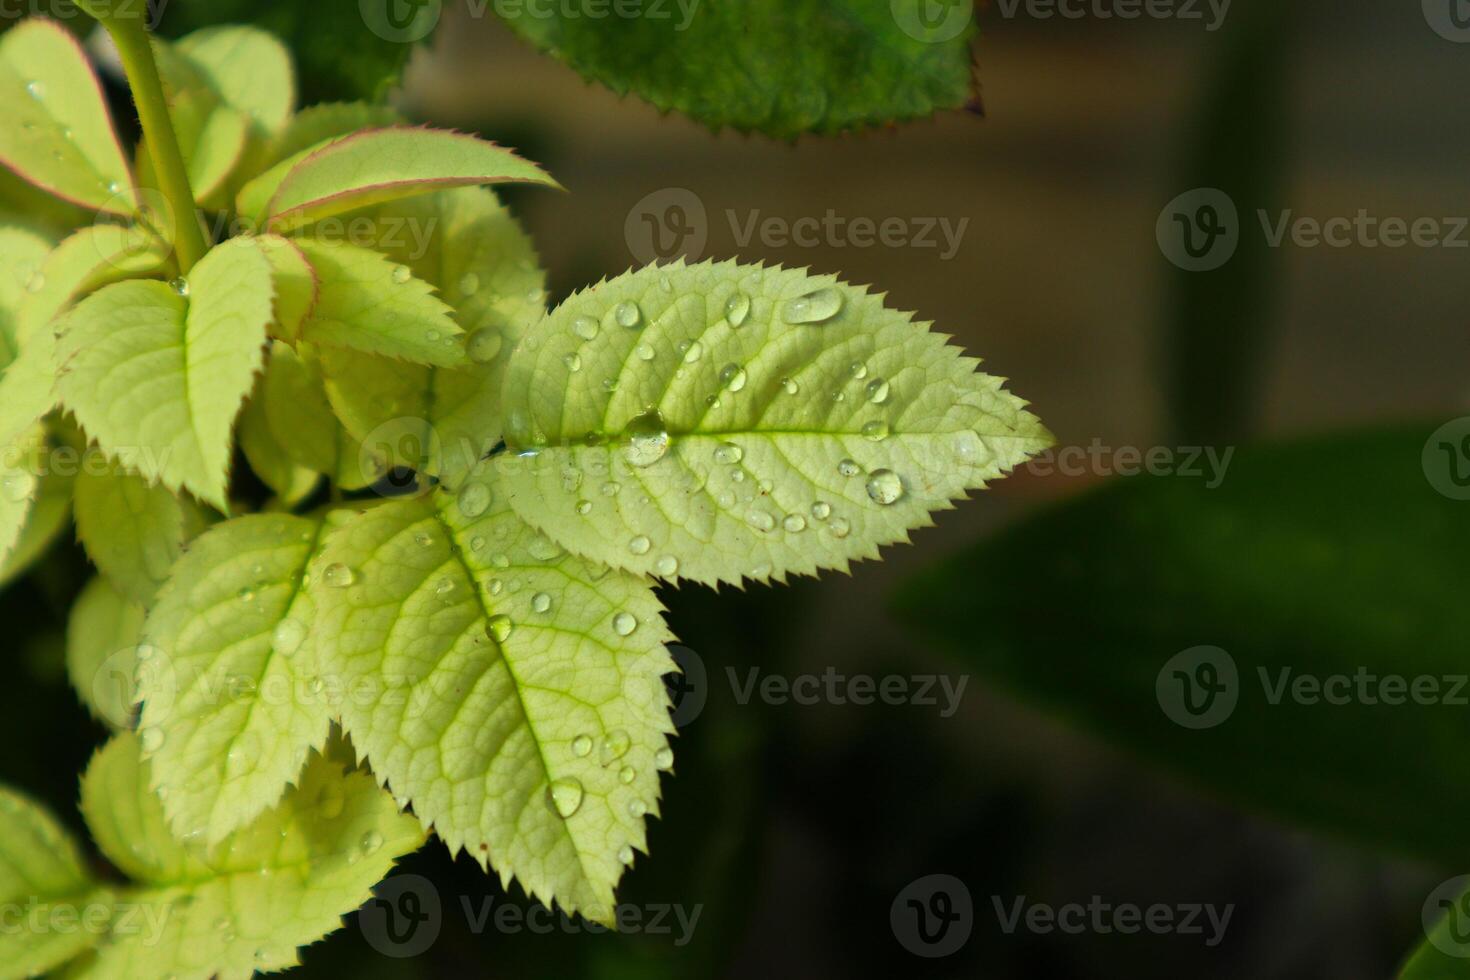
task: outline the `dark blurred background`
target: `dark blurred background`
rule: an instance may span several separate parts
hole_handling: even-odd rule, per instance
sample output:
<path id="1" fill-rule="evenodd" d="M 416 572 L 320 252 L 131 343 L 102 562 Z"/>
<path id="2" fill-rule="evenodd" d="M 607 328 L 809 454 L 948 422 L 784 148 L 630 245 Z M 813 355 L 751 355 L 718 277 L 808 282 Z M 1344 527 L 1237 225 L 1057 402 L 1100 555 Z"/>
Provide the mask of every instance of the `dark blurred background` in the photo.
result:
<path id="1" fill-rule="evenodd" d="M 638 214 L 675 188 L 693 192 L 707 239 L 699 255 L 780 262 L 871 283 L 978 355 L 1031 403 L 1064 445 L 1176 446 L 1192 438 L 1222 445 L 1406 419 L 1448 419 L 1467 412 L 1466 250 L 1262 246 L 1255 206 L 1307 215 L 1463 215 L 1470 104 L 1462 96 L 1470 48 L 1436 34 L 1417 3 L 1236 0 L 1217 31 L 1204 19 L 1042 19 L 995 4 L 981 11 L 977 56 L 984 108 L 863 135 L 784 142 L 719 133 L 592 85 L 516 40 L 500 21 L 450 5 L 431 46 L 414 54 L 399 99 L 415 118 L 483 133 L 543 163 L 570 192 L 510 194 L 550 272 L 554 298 L 638 263 Z M 622 937 L 589 936 L 557 918 L 549 935 L 480 919 L 487 908 L 528 904 L 432 846 L 402 869 L 430 880 L 443 910 L 438 940 L 414 957 L 381 956 L 356 923 L 307 953 L 305 975 L 647 977 L 1384 978 L 1419 938 L 1422 897 L 1455 869 L 1390 858 L 1214 800 L 969 676 L 953 715 L 939 705 L 741 704 L 727 670 L 779 675 L 968 676 L 967 667 L 893 617 L 890 596 L 914 573 L 1107 477 L 1021 471 L 848 576 L 745 591 L 665 590 L 675 629 L 704 673 L 702 711 L 688 710 L 660 822 L 621 895 L 646 927 Z M 0 690 L 6 749 L 0 774 L 74 814 L 76 775 L 103 734 L 74 702 L 60 667 L 61 626 L 81 565 L 62 560 L 0 598 L 13 653 L 47 683 Z M 1002 926 L 1017 899 L 1057 907 L 1098 897 L 1112 903 L 1234 906 L 1222 938 L 1181 934 L 1070 934 Z M 1202 287 L 1168 261 L 1155 238 L 1162 208 L 1197 186 L 1230 187 L 1245 219 L 1232 277 Z M 965 222 L 958 247 L 812 247 L 736 241 L 751 216 L 792 221 L 831 213 L 844 219 Z M 915 955 L 890 913 L 912 882 L 941 873 L 966 883 L 974 928 L 960 950 L 939 958 Z"/>

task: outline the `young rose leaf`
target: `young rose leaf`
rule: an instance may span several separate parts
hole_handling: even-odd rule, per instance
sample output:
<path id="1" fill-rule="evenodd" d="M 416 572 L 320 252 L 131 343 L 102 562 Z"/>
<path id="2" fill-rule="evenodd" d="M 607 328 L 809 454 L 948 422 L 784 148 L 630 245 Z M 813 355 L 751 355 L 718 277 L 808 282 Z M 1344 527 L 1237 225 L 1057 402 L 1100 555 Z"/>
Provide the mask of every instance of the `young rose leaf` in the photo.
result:
<path id="1" fill-rule="evenodd" d="M 221 511 L 229 511 L 226 490 L 234 419 L 260 365 L 268 325 L 273 320 L 271 266 L 254 242 L 239 238 L 213 249 L 191 272 L 187 297 L 163 283 L 132 281 L 109 286 L 82 301 L 65 315 L 58 331 L 57 353 L 62 369 L 57 385 L 64 402 L 104 451 L 127 467 L 174 490 L 186 488 Z"/>
<path id="2" fill-rule="evenodd" d="M 710 583 L 784 578 L 878 556 L 878 546 L 906 540 L 909 530 L 932 524 L 931 513 L 1000 476 L 1049 444 L 1050 435 L 998 379 L 975 371 L 979 362 L 861 288 L 800 271 L 723 263 L 645 268 L 574 295 L 525 337 L 513 353 L 506 381 L 507 442 L 516 451 L 496 458 L 511 504 L 523 518 L 577 554 L 638 573 Z"/>
<path id="3" fill-rule="evenodd" d="M 303 152 L 320 146 L 326 141 L 345 136 L 361 130 L 395 126 L 402 122 L 402 116 L 392 107 L 361 102 L 336 102 L 309 106 L 292 116 L 288 123 L 270 142 L 262 162 L 264 167 L 272 167 Z"/>
<path id="4" fill-rule="evenodd" d="M 113 587 L 103 576 L 97 576 L 83 589 L 73 605 L 67 625 L 66 667 L 68 676 L 81 701 L 94 716 L 116 730 L 129 728 L 136 702 L 134 676 L 136 665 L 135 657 L 146 612 L 145 608 L 130 601 Z"/>
<path id="5" fill-rule="evenodd" d="M 398 812 L 391 798 L 364 772 L 348 771 L 332 758 L 314 754 L 280 803 L 206 854 L 179 841 L 169 831 L 161 803 L 150 790 L 151 775 L 135 735 L 119 734 L 95 756 L 82 781 L 82 809 L 97 844 L 110 860 L 138 883 L 121 898 L 138 906 L 138 915 L 116 923 L 94 956 L 79 962 L 70 975 L 87 978 L 172 976 L 237 980 L 298 965 L 297 949 L 341 928 L 342 916 L 361 905 L 398 858 L 422 845 L 424 835 L 416 820 Z"/>
<path id="6" fill-rule="evenodd" d="M 46 438 L 45 426 L 39 423 L 17 441 L 0 448 L 0 564 L 5 561 L 20 539 L 40 492 L 42 475 L 39 471 Z"/>
<path id="7" fill-rule="evenodd" d="M 280 503 L 288 508 L 293 507 L 308 497 L 320 483 L 321 476 L 316 471 L 298 464 L 287 449 L 272 431 L 265 410 L 262 378 L 241 414 L 237 428 L 237 440 L 252 470 L 275 494 Z"/>
<path id="8" fill-rule="evenodd" d="M 440 3 L 406 8 L 362 3 L 357 0 L 321 0 L 308 4 L 276 3 L 261 4 L 255 0 L 212 0 L 208 3 L 171 4 L 160 26 L 163 31 L 174 36 L 211 25 L 253 23 L 282 39 L 295 54 L 304 102 L 311 103 L 345 99 L 383 100 L 399 76 L 417 40 L 425 38 L 438 20 Z"/>
<path id="9" fill-rule="evenodd" d="M 431 285 L 413 276 L 411 269 L 374 250 L 355 245 L 308 238 L 295 240 L 314 272 L 318 285 L 317 300 L 302 328 L 302 337 L 317 344 L 353 349 L 419 363 L 448 367 L 463 367 L 467 362 L 461 327 L 454 321 L 451 308 L 435 295 Z"/>
<path id="10" fill-rule="evenodd" d="M 80 230 L 63 240 L 43 260 L 36 275 L 30 281 L 19 311 L 18 326 L 22 344 L 55 318 L 75 299 L 102 286 L 132 278 L 150 276 L 162 271 L 170 250 L 167 244 L 141 227 L 112 224 L 96 224 Z"/>
<path id="11" fill-rule="evenodd" d="M 937 110 L 959 108 L 973 100 L 975 89 L 970 41 L 976 30 L 970 2 L 934 3 L 929 0 L 748 0 L 736 5 L 680 0 L 660 16 L 588 18 L 575 6 L 539 8 L 529 4 L 497 4 L 493 7 L 524 39 L 621 95 L 631 92 L 663 110 L 678 110 L 715 129 L 725 126 L 789 139 L 805 132 L 832 133 L 929 116 Z"/>
<path id="12" fill-rule="evenodd" d="M 34 185 L 77 205 L 113 214 L 131 214 L 138 204 L 125 157 L 117 140 L 99 82 L 75 38 L 55 21 L 39 18 L 26 21 L 0 36 L 0 162 Z"/>
<path id="13" fill-rule="evenodd" d="M 192 62 L 225 103 L 244 114 L 258 135 L 268 136 L 281 130 L 291 117 L 295 104 L 295 82 L 291 56 L 282 43 L 271 33 L 251 26 L 231 25 L 204 28 L 179 39 L 174 45 L 177 51 Z"/>
<path id="14" fill-rule="evenodd" d="M 296 778 L 310 749 L 320 749 L 326 742 L 332 717 L 318 677 L 313 637 L 314 603 L 304 586 L 306 570 L 329 530 L 324 515 L 311 518 L 274 514 L 245 516 L 218 525 L 194 542 L 147 617 L 143 635 L 154 660 L 138 673 L 138 693 L 144 705 L 140 725 L 152 765 L 154 788 L 160 790 L 171 826 L 182 837 L 201 835 L 206 844 L 215 844 L 278 802 L 288 783 Z"/>
<path id="15" fill-rule="evenodd" d="M 280 163 L 241 190 L 239 212 L 264 221 L 272 231 L 289 231 L 357 208 L 460 186 L 518 182 L 560 187 L 537 166 L 517 156 L 513 151 L 463 133 L 419 128 L 393 127 L 362 131 L 336 139 Z"/>
<path id="16" fill-rule="evenodd" d="M 187 544 L 207 526 L 208 517 L 192 499 L 178 495 L 114 463 L 90 460 L 76 478 L 74 509 L 78 537 L 89 557 L 111 584 L 132 602 L 148 608 Z"/>
<path id="17" fill-rule="evenodd" d="M 8 788 L 0 786 L 0 903 L 13 912 L 12 924 L 0 932 L 0 970 L 8 977 L 42 976 L 96 944 L 100 937 L 94 930 L 73 922 L 74 928 L 26 928 L 26 920 L 59 922 L 52 917 L 54 910 L 69 909 L 79 917 L 91 906 L 110 908 L 112 896 L 86 872 L 83 857 L 75 841 L 54 816 L 36 802 Z"/>
<path id="18" fill-rule="evenodd" d="M 345 525 L 328 543 L 312 572 L 322 663 L 348 690 L 377 695 L 347 697 L 342 704 L 342 723 L 374 769 L 454 851 L 461 849 L 539 899 L 600 922 L 611 921 L 615 887 L 634 850 L 646 850 L 644 815 L 658 812 L 659 770 L 672 764 L 666 737 L 673 732 L 662 676 L 674 671 L 659 603 L 646 581 L 574 558 L 525 525 L 507 506 L 503 492 L 480 470 L 458 495 L 443 492 L 384 504 Z"/>
<path id="19" fill-rule="evenodd" d="M 0 227 L 0 371 L 8 366 L 18 355 L 20 347 L 20 311 L 27 297 L 41 285 L 41 267 L 52 247 L 44 238 L 28 230 L 12 227 Z"/>
<path id="20" fill-rule="evenodd" d="M 324 390 L 315 350 L 304 343 L 299 352 L 277 341 L 273 346 L 258 395 L 260 405 L 259 416 L 246 415 L 241 424 L 254 427 L 264 423 L 267 432 L 252 434 L 252 441 L 263 442 L 267 435 L 296 465 L 327 476 L 342 490 L 359 490 L 369 485 L 381 475 L 382 469 L 374 455 L 348 433 L 334 414 Z"/>
<path id="21" fill-rule="evenodd" d="M 299 339 L 304 323 L 317 302 L 320 286 L 316 272 L 297 243 L 274 234 L 260 236 L 255 239 L 271 265 L 275 292 L 275 318 L 271 333 L 279 339 L 292 343 Z"/>
<path id="22" fill-rule="evenodd" d="M 337 415 L 356 438 L 376 442 L 372 448 L 393 464 L 427 472 L 456 489 L 468 473 L 502 439 L 501 386 L 509 352 L 532 322 L 544 315 L 545 275 L 540 268 L 531 242 L 489 188 L 462 188 L 385 205 L 370 212 L 381 234 L 374 247 L 412 269 L 415 275 L 437 287 L 467 337 L 468 364 L 462 370 L 411 365 L 342 348 L 321 351 L 327 391 Z M 404 228 L 433 230 L 426 247 L 404 232 Z"/>
<path id="23" fill-rule="evenodd" d="M 22 575 L 49 549 L 67 525 L 72 497 L 73 479 L 69 473 L 45 472 L 40 481 L 27 515 L 25 524 L 7 557 L 0 561 L 0 589 Z"/>

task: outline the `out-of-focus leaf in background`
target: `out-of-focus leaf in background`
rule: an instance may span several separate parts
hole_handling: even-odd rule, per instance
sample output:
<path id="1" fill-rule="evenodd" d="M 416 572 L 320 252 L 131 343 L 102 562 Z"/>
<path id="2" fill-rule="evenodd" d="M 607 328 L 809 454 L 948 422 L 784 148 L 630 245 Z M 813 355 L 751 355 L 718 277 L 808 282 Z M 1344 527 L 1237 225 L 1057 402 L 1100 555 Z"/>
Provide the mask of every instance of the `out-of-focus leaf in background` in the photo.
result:
<path id="1" fill-rule="evenodd" d="M 1470 533 L 1460 505 L 1435 491 L 1420 462 L 1428 429 L 1408 428 L 1241 449 L 1216 490 L 1193 478 L 1152 476 L 1119 481 L 1012 527 L 918 577 L 900 596 L 901 613 L 916 627 L 938 638 L 986 678 L 1084 728 L 1229 799 L 1326 831 L 1406 854 L 1457 862 L 1470 852 L 1459 829 L 1470 807 L 1470 784 L 1455 777 L 1470 741 L 1470 713 L 1444 700 L 1467 697 L 1452 678 L 1464 675 L 1464 639 L 1470 626 L 1463 571 Z M 1176 723 L 1181 695 L 1217 710 L 1174 676 L 1174 668 L 1238 701 L 1192 729 Z M 1359 675 L 1434 678 L 1441 703 L 1423 705 L 1401 689 L 1402 704 L 1386 704 L 1375 679 L 1358 695 Z M 1304 675 L 1322 679 L 1345 674 L 1352 686 L 1343 705 L 1295 697 L 1291 685 Z M 1175 656 L 1205 645 L 1218 648 L 1208 672 Z"/>
<path id="2" fill-rule="evenodd" d="M 437 4 L 400 4 L 409 19 L 400 22 L 388 12 L 399 0 L 313 0 L 309 2 L 262 2 L 255 0 L 169 2 L 159 25 L 160 33 L 175 38 L 204 27 L 219 24 L 255 24 L 283 39 L 295 57 L 302 106 L 327 101 L 379 100 L 397 83 L 414 45 L 426 35 L 416 19 L 437 11 Z"/>
<path id="3" fill-rule="evenodd" d="M 532 44 L 620 94 L 634 93 L 662 110 L 682 112 L 717 130 L 725 126 L 789 139 L 806 132 L 829 134 L 929 116 L 939 110 L 962 108 L 975 97 L 970 41 L 975 32 L 970 0 L 742 0 L 738 2 L 669 1 L 641 16 L 591 18 L 573 4 L 556 12 L 531 6 L 497 9 L 515 31 Z"/>

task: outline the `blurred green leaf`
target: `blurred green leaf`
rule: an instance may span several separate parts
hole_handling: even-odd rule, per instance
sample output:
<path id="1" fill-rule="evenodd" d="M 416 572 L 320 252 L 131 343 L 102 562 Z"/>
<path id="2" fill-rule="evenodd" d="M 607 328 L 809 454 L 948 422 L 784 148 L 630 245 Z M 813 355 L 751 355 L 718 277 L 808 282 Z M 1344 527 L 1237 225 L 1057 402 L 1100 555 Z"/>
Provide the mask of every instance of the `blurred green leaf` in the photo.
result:
<path id="1" fill-rule="evenodd" d="M 1455 907 L 1446 909 L 1448 914 L 1439 920 L 1429 937 L 1413 952 L 1398 975 L 1399 980 L 1463 980 L 1470 977 L 1470 937 L 1466 937 L 1467 923 L 1466 913 L 1470 908 L 1470 891 L 1453 900 Z M 1451 950 L 1459 951 L 1463 955 L 1449 955 Z"/>
<path id="2" fill-rule="evenodd" d="M 789 139 L 805 132 L 828 134 L 928 116 L 938 110 L 960 108 L 976 97 L 970 43 L 975 31 L 970 0 L 746 0 L 740 3 L 702 3 L 697 0 L 674 0 L 641 6 L 642 16 L 591 17 L 575 2 L 552 11 L 528 4 L 494 7 L 524 39 L 619 94 L 634 93 L 664 111 L 678 110 L 715 129 L 727 126 Z"/>
<path id="3" fill-rule="evenodd" d="M 1460 769 L 1470 737 L 1470 715 L 1451 704 L 1384 703 L 1378 684 L 1387 676 L 1432 678 L 1440 695 L 1464 704 L 1470 610 L 1463 589 L 1464 554 L 1470 547 L 1470 506 L 1437 494 L 1420 463 L 1428 429 L 1404 428 L 1241 450 L 1217 490 L 1182 476 L 1123 479 L 1037 516 L 923 574 L 902 592 L 898 605 L 907 620 L 950 646 L 981 674 L 1074 723 L 1227 797 L 1299 822 L 1410 854 L 1460 861 L 1468 851 L 1457 826 L 1470 805 L 1470 783 L 1445 776 Z M 1221 648 L 1231 660 L 1216 662 L 1215 686 L 1228 685 L 1233 662 L 1238 702 L 1228 717 L 1229 687 L 1212 701 L 1181 680 L 1212 681 L 1197 663 L 1168 662 L 1201 644 Z M 1349 681 L 1347 704 L 1307 703 L 1280 684 L 1337 676 Z M 1198 729 L 1174 723 L 1188 692 L 1215 717 L 1185 718 Z M 1357 695 L 1360 673 L 1380 680 L 1363 682 L 1378 704 Z"/>
<path id="4" fill-rule="evenodd" d="M 179 37 L 199 29 L 218 24 L 255 24 L 282 38 L 295 57 L 302 105 L 338 100 L 381 99 L 398 80 L 415 42 L 424 36 L 412 23 L 407 30 L 393 30 L 386 11 L 399 0 L 316 0 L 310 3 L 249 0 L 211 0 L 207 2 L 178 2 L 168 4 L 159 29 L 167 37 Z M 425 5 L 401 4 L 412 11 Z"/>

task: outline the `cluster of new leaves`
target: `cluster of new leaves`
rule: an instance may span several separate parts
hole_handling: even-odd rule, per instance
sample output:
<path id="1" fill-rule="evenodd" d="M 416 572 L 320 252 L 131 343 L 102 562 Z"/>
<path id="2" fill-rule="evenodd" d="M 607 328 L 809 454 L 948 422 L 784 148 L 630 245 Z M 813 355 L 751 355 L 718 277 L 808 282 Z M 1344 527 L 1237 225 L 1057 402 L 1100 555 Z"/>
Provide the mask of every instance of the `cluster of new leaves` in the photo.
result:
<path id="1" fill-rule="evenodd" d="M 660 773 L 673 767 L 665 676 L 673 670 L 655 582 L 778 581 L 867 558 L 1048 444 L 1046 432 L 1020 401 L 939 336 L 862 289 L 797 271 L 723 263 L 645 268 L 580 292 L 549 314 L 533 247 L 485 184 L 553 181 L 505 149 L 459 134 L 403 126 L 385 109 L 337 103 L 296 111 L 290 59 L 270 36 L 251 28 L 210 28 L 156 50 L 189 179 L 219 242 L 191 269 L 180 270 L 146 145 L 131 165 L 113 133 L 96 79 L 69 35 L 45 22 L 27 22 L 0 40 L 0 162 L 36 185 L 104 216 L 54 245 L 23 229 L 0 230 L 0 447 L 0 577 L 19 573 L 75 518 L 76 533 L 100 573 L 74 607 L 66 662 L 81 698 L 118 732 L 83 781 L 83 808 L 98 845 L 134 885 L 94 882 L 50 818 L 22 798 L 1 798 L 0 900 L 40 896 L 109 909 L 102 932 L 0 938 L 22 974 L 69 961 L 78 975 L 242 976 L 295 963 L 296 947 L 322 937 L 427 830 L 545 902 L 607 923 L 621 874 L 646 847 L 645 818 L 658 810 Z M 175 909 L 148 942 L 125 911 Z"/>

